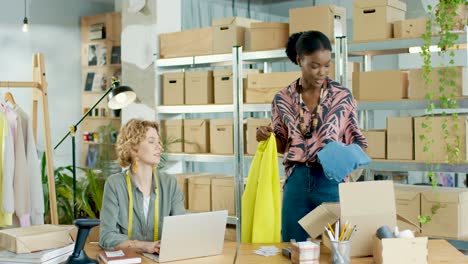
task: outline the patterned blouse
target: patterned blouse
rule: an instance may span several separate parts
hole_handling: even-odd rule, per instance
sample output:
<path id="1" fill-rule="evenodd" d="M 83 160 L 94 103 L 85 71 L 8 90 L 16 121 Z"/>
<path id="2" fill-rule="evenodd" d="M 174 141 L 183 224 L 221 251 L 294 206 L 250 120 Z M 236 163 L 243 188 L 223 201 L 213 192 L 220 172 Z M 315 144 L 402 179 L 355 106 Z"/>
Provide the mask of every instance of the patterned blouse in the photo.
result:
<path id="1" fill-rule="evenodd" d="M 324 91 L 323 98 L 320 103 L 322 110 L 318 117 L 318 124 L 316 129 L 312 133 L 312 137 L 306 139 L 302 134 L 300 125 L 299 94 L 297 90 L 299 83 L 299 79 L 281 90 L 276 94 L 272 103 L 272 125 L 276 138 L 282 142 L 283 146 L 286 146 L 283 164 L 285 165 L 286 177 L 290 176 L 296 163 L 302 163 L 308 161 L 314 162 L 317 160 L 316 155 L 319 150 L 329 142 L 336 141 L 348 144 L 356 143 L 362 147 L 367 147 L 367 142 L 359 128 L 357 116 L 357 104 L 349 90 L 331 79 L 327 79 L 328 86 Z M 304 113 L 304 122 L 309 132 L 314 112 L 309 111 L 303 101 L 301 105 Z"/>

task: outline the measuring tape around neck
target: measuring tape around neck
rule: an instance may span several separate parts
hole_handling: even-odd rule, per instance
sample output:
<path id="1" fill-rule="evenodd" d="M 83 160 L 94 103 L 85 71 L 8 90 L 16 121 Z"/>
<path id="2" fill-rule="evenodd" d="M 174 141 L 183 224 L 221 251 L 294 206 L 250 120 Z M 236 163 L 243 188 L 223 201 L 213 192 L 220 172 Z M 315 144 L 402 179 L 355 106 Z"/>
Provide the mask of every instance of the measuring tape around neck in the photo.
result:
<path id="1" fill-rule="evenodd" d="M 153 168 L 153 177 L 156 188 L 155 189 L 156 197 L 155 195 L 154 208 L 154 241 L 158 241 L 159 217 L 159 186 L 155 168 L 154 170 Z M 133 224 L 133 194 L 131 184 L 130 174 L 128 170 L 126 176 L 126 181 L 128 194 L 129 198 L 128 217 L 128 238 L 130 239 L 132 234 Z"/>

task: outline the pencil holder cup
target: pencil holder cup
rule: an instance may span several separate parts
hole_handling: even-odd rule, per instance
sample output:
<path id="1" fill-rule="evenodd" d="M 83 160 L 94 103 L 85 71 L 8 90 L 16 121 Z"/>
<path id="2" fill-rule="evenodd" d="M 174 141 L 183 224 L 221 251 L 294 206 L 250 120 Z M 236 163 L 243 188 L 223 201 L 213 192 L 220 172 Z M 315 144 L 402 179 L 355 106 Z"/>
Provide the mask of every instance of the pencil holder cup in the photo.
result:
<path id="1" fill-rule="evenodd" d="M 351 263 L 350 253 L 351 249 L 351 245 L 350 241 L 331 241 L 331 263 L 334 264 L 347 264 Z"/>

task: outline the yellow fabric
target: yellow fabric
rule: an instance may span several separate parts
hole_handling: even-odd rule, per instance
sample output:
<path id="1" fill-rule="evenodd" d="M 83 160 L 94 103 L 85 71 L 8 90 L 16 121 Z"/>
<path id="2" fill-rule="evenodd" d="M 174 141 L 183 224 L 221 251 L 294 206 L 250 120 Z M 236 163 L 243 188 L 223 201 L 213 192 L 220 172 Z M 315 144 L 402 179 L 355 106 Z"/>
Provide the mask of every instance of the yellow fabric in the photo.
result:
<path id="1" fill-rule="evenodd" d="M 276 140 L 273 132 L 267 140 L 259 143 L 257 150 L 250 168 L 246 187 L 242 197 L 242 211 L 241 220 L 242 228 L 241 239 L 242 243 L 277 243 L 281 242 L 281 207 L 279 173 Z"/>
<path id="2" fill-rule="evenodd" d="M 156 174 L 156 167 L 153 172 L 154 180 L 156 188 L 156 193 L 154 205 L 154 241 L 158 241 L 159 223 L 158 219 L 159 215 L 159 186 Z M 127 172 L 126 176 L 127 192 L 128 190 L 129 199 L 128 220 L 128 235 L 129 239 L 131 238 L 133 227 L 133 195 L 131 186 L 131 182 L 129 172 Z"/>

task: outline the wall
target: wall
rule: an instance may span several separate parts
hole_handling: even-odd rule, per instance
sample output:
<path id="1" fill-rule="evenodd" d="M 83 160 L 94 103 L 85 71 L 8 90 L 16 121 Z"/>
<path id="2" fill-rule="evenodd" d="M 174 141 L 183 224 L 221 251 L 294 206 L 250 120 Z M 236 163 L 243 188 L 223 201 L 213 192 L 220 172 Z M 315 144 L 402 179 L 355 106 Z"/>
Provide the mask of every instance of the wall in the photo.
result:
<path id="1" fill-rule="evenodd" d="M 81 115 L 81 94 L 80 29 L 80 16 L 109 12 L 113 11 L 113 3 L 100 3 L 89 0 L 41 0 L 27 1 L 28 18 L 31 25 L 28 33 L 22 33 L 21 28 L 24 12 L 24 1 L 0 0 L 0 62 L 0 81 L 15 81 L 32 80 L 31 64 L 33 53 L 40 52 L 45 55 L 45 60 L 49 94 L 49 105 L 51 124 L 51 136 L 54 146 L 64 136 L 72 122 L 77 122 Z M 71 164 L 71 151 L 70 140 L 66 140 L 54 153 L 55 166 Z M 9 89 L 14 95 L 17 102 L 27 113 L 31 113 L 31 89 L 18 90 Z M 39 111 L 37 144 L 39 150 L 44 150 L 44 137 L 42 121 L 42 111 Z M 0 89 L 2 95 L 7 89 Z M 80 153 L 79 145 L 76 153 Z M 79 165 L 79 154 L 77 159 Z"/>

